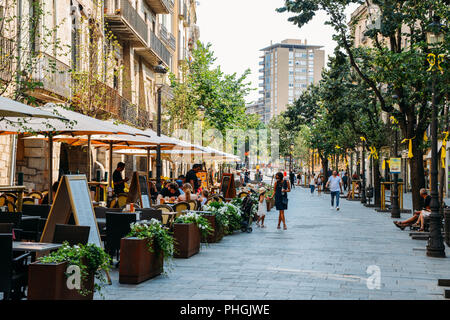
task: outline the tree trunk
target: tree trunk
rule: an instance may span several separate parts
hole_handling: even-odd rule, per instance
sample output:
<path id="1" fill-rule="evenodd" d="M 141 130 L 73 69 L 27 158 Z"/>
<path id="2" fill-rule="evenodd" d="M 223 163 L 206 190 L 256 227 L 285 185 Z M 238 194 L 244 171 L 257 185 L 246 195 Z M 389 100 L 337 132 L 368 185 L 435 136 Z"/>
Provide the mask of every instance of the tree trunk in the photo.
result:
<path id="1" fill-rule="evenodd" d="M 377 207 L 381 207 L 381 175 L 380 171 L 379 160 L 374 159 L 373 162 L 373 166 L 374 196 L 374 205 Z"/>
<path id="2" fill-rule="evenodd" d="M 416 143 L 413 143 L 413 157 L 410 161 L 411 180 L 412 190 L 413 210 L 420 210 L 421 208 L 420 193 L 420 189 L 425 187 L 425 182 L 424 170 L 423 161 L 423 151 L 418 148 L 417 147 Z"/>

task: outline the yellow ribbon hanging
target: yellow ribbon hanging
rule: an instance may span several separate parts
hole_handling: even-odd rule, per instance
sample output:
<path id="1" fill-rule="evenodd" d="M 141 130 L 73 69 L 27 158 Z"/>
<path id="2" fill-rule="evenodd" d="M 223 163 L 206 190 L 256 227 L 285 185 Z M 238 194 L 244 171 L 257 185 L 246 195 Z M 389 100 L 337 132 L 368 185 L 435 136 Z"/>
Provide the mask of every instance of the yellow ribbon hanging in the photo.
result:
<path id="1" fill-rule="evenodd" d="M 382 163 L 382 170 L 385 170 L 385 161 L 386 163 L 385 159 Z"/>
<path id="2" fill-rule="evenodd" d="M 338 145 L 335 146 L 336 149 L 340 149 L 341 147 Z"/>
<path id="3" fill-rule="evenodd" d="M 390 117 L 390 118 L 392 122 L 392 123 L 397 124 L 398 124 L 398 120 L 393 116 Z"/>
<path id="4" fill-rule="evenodd" d="M 446 149 L 447 141 L 449 134 L 449 132 L 448 131 L 444 131 L 443 133 L 445 136 L 442 143 L 441 154 L 441 162 L 442 168 L 446 169 L 445 168 L 446 162 L 446 153 L 447 153 Z"/>
<path id="5" fill-rule="evenodd" d="M 428 138 L 425 130 L 424 134 L 423 141 L 427 142 L 428 140 Z"/>
<path id="6" fill-rule="evenodd" d="M 404 142 L 409 141 L 408 154 L 408 158 L 413 158 L 412 145 L 412 140 L 416 138 L 414 137 L 409 139 L 407 138 L 405 138 L 405 139 L 400 142 L 402 143 L 406 143 Z"/>
<path id="7" fill-rule="evenodd" d="M 427 69 L 427 73 L 428 72 L 432 70 L 436 62 L 436 58 L 435 54 L 431 53 L 430 52 L 427 56 L 427 61 L 428 61 L 430 65 L 429 69 Z"/>
<path id="8" fill-rule="evenodd" d="M 372 155 L 374 160 L 375 158 L 375 160 L 379 158 L 378 155 L 377 151 L 375 147 L 369 147 L 370 150 L 370 154 L 368 158 L 369 160 Z"/>
<path id="9" fill-rule="evenodd" d="M 443 73 L 443 70 L 441 66 L 440 65 L 444 60 L 445 55 L 443 54 L 439 54 L 438 56 L 438 60 L 437 65 L 438 69 L 442 72 L 440 73 Z"/>
<path id="10" fill-rule="evenodd" d="M 362 136 L 360 137 L 361 141 L 366 142 L 366 141 L 365 137 Z"/>

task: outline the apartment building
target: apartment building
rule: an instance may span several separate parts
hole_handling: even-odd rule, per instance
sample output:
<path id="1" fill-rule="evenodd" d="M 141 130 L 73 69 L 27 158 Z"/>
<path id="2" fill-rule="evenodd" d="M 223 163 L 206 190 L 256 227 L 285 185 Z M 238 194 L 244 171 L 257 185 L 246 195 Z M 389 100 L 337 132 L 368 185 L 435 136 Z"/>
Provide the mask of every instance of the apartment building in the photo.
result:
<path id="1" fill-rule="evenodd" d="M 306 40 L 286 39 L 280 43 L 274 44 L 262 49 L 263 54 L 259 63 L 262 67 L 259 71 L 262 75 L 258 78 L 263 81 L 258 86 L 262 88 L 259 92 L 265 105 L 266 119 L 270 119 L 286 110 L 288 105 L 293 103 L 310 84 L 318 82 L 321 78 L 321 74 L 325 61 L 325 52 L 321 48 L 324 46 L 312 45 L 308 45 Z"/>
<path id="2" fill-rule="evenodd" d="M 262 122 L 267 125 L 269 121 L 270 120 L 268 116 L 270 114 L 270 110 L 267 106 L 267 111 L 263 99 L 259 99 L 256 103 L 250 104 L 246 106 L 246 113 L 249 114 L 257 114 Z"/>
<path id="3" fill-rule="evenodd" d="M 140 128 L 156 128 L 157 91 L 160 86 L 163 100 L 172 98 L 168 84 L 162 85 L 153 68 L 161 63 L 172 72 L 179 76 L 181 63 L 191 58 L 191 51 L 199 37 L 199 29 L 196 23 L 196 1 L 190 0 L 40 0 L 43 16 L 32 27 L 26 17 L 33 16 L 33 4 L 37 0 L 0 0 L 0 17 L 23 19 L 18 25 L 22 24 L 29 29 L 33 28 L 51 38 L 28 39 L 22 37 L 26 43 L 21 47 L 24 52 L 17 52 L 17 45 L 12 54 L 25 54 L 31 49 L 39 52 L 39 57 L 33 64 L 32 79 L 42 84 L 29 92 L 41 105 L 50 102 L 68 102 L 80 112 L 99 118 L 113 118 Z M 17 170 L 25 173 L 24 181 L 31 181 L 29 188 L 43 189 L 48 185 L 47 148 L 45 141 L 28 141 L 6 136 L 0 138 L 0 149 L 6 152 L 0 160 L 0 183 L 7 184 L 11 182 L 13 162 L 17 163 Z M 74 166 L 82 170 L 86 165 L 86 148 L 66 146 L 56 142 L 53 155 L 54 159 L 53 177 L 57 178 L 60 170 L 75 172 Z M 92 149 L 94 168 L 108 167 L 108 154 L 101 150 Z M 7 35 L 3 30 L 0 39 L 4 48 L 14 39 L 18 30 L 11 29 Z M 114 156 L 114 162 L 126 160 L 132 170 L 139 166 L 134 157 Z M 8 77 L 1 65 L 0 58 L 0 78 Z M 5 156 L 10 154 L 17 154 L 17 158 Z M 2 49 L 1 53 L 9 54 Z M 47 31 L 53 28 L 54 32 Z"/>

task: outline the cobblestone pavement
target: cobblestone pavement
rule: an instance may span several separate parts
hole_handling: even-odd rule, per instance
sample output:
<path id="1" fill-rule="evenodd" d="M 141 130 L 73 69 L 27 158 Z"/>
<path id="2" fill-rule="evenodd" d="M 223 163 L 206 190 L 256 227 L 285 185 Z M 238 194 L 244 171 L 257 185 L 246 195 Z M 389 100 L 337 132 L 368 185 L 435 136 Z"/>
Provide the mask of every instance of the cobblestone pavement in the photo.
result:
<path id="1" fill-rule="evenodd" d="M 118 283 L 118 269 L 111 271 L 113 284 L 103 289 L 106 299 L 271 299 L 278 300 L 297 299 L 443 299 L 444 288 L 436 286 L 439 278 L 450 278 L 450 258 L 428 258 L 425 253 L 426 241 L 411 239 L 407 230 L 401 231 L 394 226 L 389 213 L 379 213 L 356 202 L 341 199 L 341 211 L 330 210 L 330 195 L 324 194 L 311 196 L 308 189 L 297 187 L 289 194 L 289 209 L 286 214 L 288 230 L 276 230 L 278 212 L 273 209 L 268 213 L 265 230 L 254 226 L 252 234 L 238 233 L 223 238 L 221 242 L 203 247 L 200 253 L 188 259 L 174 259 L 172 269 L 169 273 L 136 285 L 123 285 Z M 375 284 L 367 270 L 369 266 L 380 270 L 380 288 L 369 289 L 368 284 Z M 411 214 L 402 214 L 402 218 L 407 218 Z"/>

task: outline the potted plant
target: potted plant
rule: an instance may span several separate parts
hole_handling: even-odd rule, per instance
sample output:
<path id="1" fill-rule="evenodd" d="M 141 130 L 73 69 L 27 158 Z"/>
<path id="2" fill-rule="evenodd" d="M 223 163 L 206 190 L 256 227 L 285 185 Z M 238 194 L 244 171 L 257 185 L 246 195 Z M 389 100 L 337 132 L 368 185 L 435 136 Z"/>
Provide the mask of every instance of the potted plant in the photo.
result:
<path id="1" fill-rule="evenodd" d="M 207 206 L 205 207 L 204 211 L 212 211 L 220 221 L 223 226 L 223 231 L 225 235 L 233 234 L 233 232 L 240 229 L 242 220 L 240 206 L 242 203 L 242 199 L 237 198 L 228 203 L 216 202 L 212 202 Z"/>
<path id="2" fill-rule="evenodd" d="M 161 274 L 164 270 L 164 259 L 167 263 L 172 258 L 174 249 L 174 241 L 167 229 L 163 227 L 159 221 L 155 219 L 148 221 L 142 221 L 130 224 L 131 230 L 126 237 L 121 239 L 119 274 L 119 283 L 134 284 L 140 283 Z"/>
<path id="3" fill-rule="evenodd" d="M 194 212 L 188 212 L 188 213 L 177 218 L 174 221 L 173 233 L 175 244 L 174 256 L 180 258 L 188 258 L 193 255 L 198 253 L 200 249 L 200 239 L 203 237 L 207 237 L 213 231 L 207 219 L 201 215 Z"/>
<path id="4" fill-rule="evenodd" d="M 62 247 L 46 256 L 38 258 L 39 260 L 29 265 L 28 288 L 28 300 L 92 300 L 94 292 L 98 292 L 102 295 L 101 290 L 106 281 L 106 279 L 102 271 L 108 272 L 110 268 L 111 259 L 107 253 L 101 248 L 93 244 L 69 246 L 67 242 L 64 242 Z M 95 279 L 99 280 L 99 283 L 95 283 Z"/>
<path id="5" fill-rule="evenodd" d="M 201 242 L 206 243 L 212 243 L 219 242 L 223 238 L 225 225 L 226 225 L 226 218 L 223 214 L 219 214 L 218 211 L 208 211 L 206 210 L 200 213 L 208 222 L 211 227 L 212 232 L 206 236 L 202 236 Z"/>

